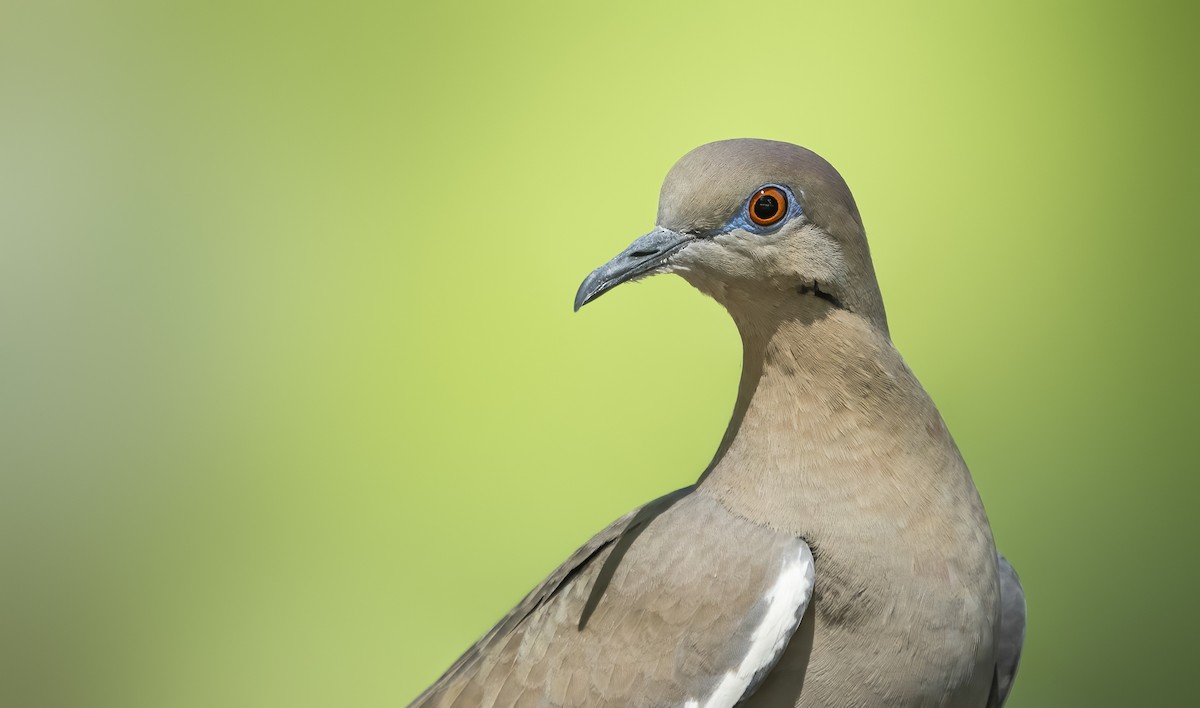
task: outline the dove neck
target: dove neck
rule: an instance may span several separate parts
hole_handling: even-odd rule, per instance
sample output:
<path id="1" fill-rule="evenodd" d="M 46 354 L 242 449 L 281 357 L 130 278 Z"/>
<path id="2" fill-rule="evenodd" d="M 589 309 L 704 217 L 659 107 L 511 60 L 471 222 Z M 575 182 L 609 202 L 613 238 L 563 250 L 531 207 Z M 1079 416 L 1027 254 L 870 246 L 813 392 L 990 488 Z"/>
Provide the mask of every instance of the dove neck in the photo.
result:
<path id="1" fill-rule="evenodd" d="M 880 494 L 879 489 L 911 489 L 918 493 L 943 474 L 961 478 L 967 471 L 935 407 L 885 333 L 856 313 L 808 298 L 800 306 L 769 308 L 770 316 L 742 317 L 731 308 L 743 340 L 743 370 L 733 417 L 714 460 L 699 481 L 701 489 L 719 498 L 729 509 L 747 516 L 764 515 L 766 524 L 785 506 L 790 514 L 820 515 L 834 512 L 829 500 L 861 499 Z"/>

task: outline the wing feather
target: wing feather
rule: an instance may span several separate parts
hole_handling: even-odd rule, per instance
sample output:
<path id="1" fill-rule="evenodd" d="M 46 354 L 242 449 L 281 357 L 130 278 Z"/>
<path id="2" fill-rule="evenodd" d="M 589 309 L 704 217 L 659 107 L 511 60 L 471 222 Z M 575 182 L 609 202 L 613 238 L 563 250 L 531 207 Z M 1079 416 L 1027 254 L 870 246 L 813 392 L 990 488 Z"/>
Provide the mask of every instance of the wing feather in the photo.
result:
<path id="1" fill-rule="evenodd" d="M 571 556 L 413 703 L 416 707 L 476 704 L 489 707 L 527 705 L 695 706 L 699 708 L 730 708 L 752 694 L 778 660 L 807 608 L 814 582 L 813 556 L 805 542 L 732 515 L 713 498 L 687 487 L 620 518 Z"/>
<path id="2" fill-rule="evenodd" d="M 997 659 L 992 691 L 987 708 L 999 708 L 1003 706 L 1009 694 L 1018 669 L 1024 640 L 1026 619 L 1026 606 L 1024 593 L 1016 571 L 1003 555 L 998 555 L 1001 607 L 1001 617 L 998 634 Z"/>

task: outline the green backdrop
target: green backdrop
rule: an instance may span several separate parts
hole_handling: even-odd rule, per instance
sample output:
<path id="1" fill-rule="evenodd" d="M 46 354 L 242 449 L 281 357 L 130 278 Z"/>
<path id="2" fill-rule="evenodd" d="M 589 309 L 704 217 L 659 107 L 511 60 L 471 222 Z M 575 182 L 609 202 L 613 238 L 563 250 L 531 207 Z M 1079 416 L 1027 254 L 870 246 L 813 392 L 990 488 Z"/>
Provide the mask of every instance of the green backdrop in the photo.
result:
<path id="1" fill-rule="evenodd" d="M 740 362 L 738 337 L 722 310 L 674 277 L 625 287 L 574 315 L 570 303 L 580 279 L 652 226 L 659 182 L 676 158 L 702 142 L 745 135 L 793 141 L 817 150 L 841 170 L 860 202 L 897 344 L 935 398 L 974 472 L 1002 548 L 1023 574 L 1031 625 L 1012 707 L 1179 705 L 1196 699 L 1196 513 L 1198 145 L 1196 15 L 1163 3 L 589 3 L 67 2 L 6 2 L 0 10 L 0 701 L 5 706 L 223 707 L 404 706 L 563 557 L 616 515 L 693 480 L 712 456 L 732 405 Z"/>

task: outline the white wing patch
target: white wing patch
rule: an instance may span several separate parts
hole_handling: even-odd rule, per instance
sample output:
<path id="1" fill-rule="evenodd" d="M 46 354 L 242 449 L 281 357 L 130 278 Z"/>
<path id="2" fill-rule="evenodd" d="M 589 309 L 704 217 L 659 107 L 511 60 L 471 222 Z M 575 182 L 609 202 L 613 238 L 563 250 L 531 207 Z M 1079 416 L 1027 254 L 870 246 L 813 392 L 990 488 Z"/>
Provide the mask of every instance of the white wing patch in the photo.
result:
<path id="1" fill-rule="evenodd" d="M 782 652 L 799 623 L 811 598 L 815 578 L 813 560 L 809 547 L 801 541 L 798 553 L 786 561 L 774 584 L 763 597 L 767 603 L 767 610 L 758 625 L 754 628 L 746 654 L 737 668 L 725 674 L 709 696 L 701 700 L 687 699 L 683 708 L 731 708 L 741 699 L 757 674 L 765 668 L 772 666 Z"/>

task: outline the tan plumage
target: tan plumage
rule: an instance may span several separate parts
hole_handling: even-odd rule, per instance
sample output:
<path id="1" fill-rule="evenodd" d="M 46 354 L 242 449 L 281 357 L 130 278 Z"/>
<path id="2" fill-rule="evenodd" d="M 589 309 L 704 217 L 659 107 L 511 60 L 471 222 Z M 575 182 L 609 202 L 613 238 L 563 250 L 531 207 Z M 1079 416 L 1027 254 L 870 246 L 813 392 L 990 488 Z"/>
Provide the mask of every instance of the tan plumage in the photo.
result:
<path id="1" fill-rule="evenodd" d="M 1002 704 L 1016 669 L 1024 628 L 1023 595 L 1006 562 L 1003 608 L 997 556 L 984 510 L 963 460 L 935 407 L 892 344 L 858 209 L 840 176 L 820 156 L 790 144 L 739 139 L 706 145 L 685 156 L 666 177 L 660 201 L 658 227 L 584 281 L 577 307 L 627 279 L 655 272 L 675 272 L 728 308 L 743 338 L 744 364 L 735 411 L 718 453 L 698 483 L 625 516 L 595 537 L 534 591 L 413 704 L 417 706 L 749 705 L 754 706 L 990 706 Z M 791 638 L 782 652 L 761 652 L 765 627 L 788 613 L 767 613 L 772 599 L 798 577 L 781 572 L 795 555 L 812 549 L 816 591 L 796 598 L 795 616 L 775 628 Z M 751 196 L 765 185 L 777 185 L 787 196 L 787 217 L 763 228 L 750 220 Z M 754 674 L 734 695 L 717 689 L 740 667 Z"/>

